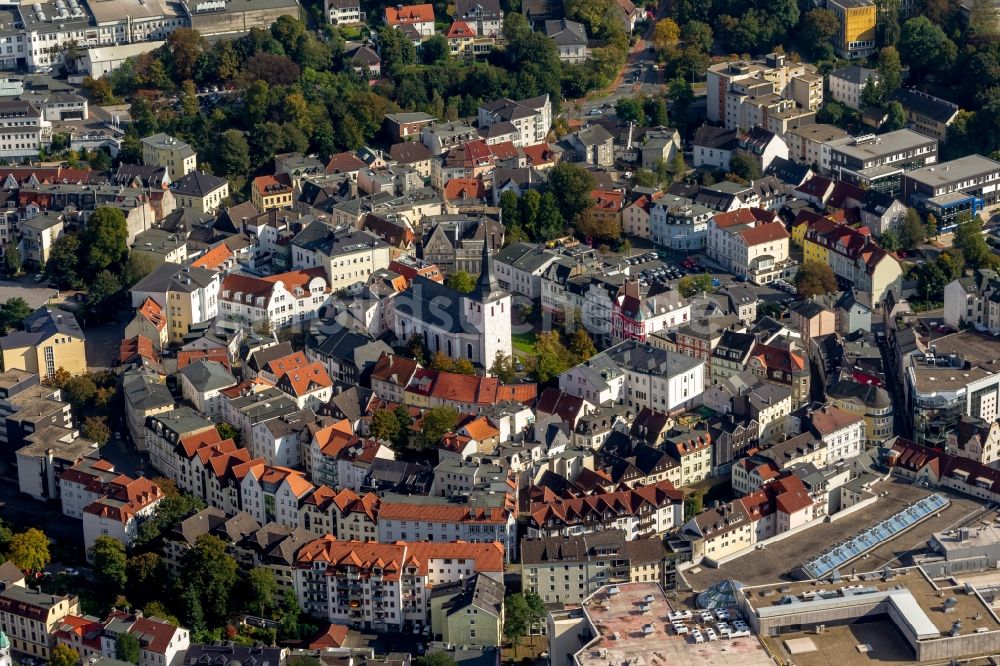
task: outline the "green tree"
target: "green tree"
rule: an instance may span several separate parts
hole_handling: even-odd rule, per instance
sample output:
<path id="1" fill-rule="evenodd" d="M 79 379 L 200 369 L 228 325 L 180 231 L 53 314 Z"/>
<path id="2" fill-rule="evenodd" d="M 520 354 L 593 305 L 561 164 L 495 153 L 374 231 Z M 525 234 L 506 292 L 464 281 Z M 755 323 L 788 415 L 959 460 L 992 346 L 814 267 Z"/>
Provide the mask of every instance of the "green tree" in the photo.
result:
<path id="1" fill-rule="evenodd" d="M 957 47 L 945 34 L 942 28 L 925 16 L 917 16 L 906 21 L 903 26 L 898 44 L 899 52 L 902 59 L 910 65 L 910 80 L 920 81 L 930 74 L 947 72 L 953 65 L 957 57 Z"/>
<path id="2" fill-rule="evenodd" d="M 886 250 L 892 253 L 902 248 L 899 235 L 896 231 L 889 229 L 880 237 L 879 242 L 880 246 Z"/>
<path id="3" fill-rule="evenodd" d="M 805 13 L 802 17 L 798 35 L 800 44 L 816 59 L 830 59 L 833 55 L 832 40 L 838 33 L 840 29 L 840 23 L 836 14 L 832 11 L 827 9 L 813 8 Z"/>
<path id="4" fill-rule="evenodd" d="M 206 49 L 207 43 L 198 31 L 187 28 L 177 28 L 167 38 L 166 49 L 174 80 L 181 81 L 193 78 L 194 67 L 200 55 Z"/>
<path id="5" fill-rule="evenodd" d="M 58 643 L 50 652 L 49 658 L 48 662 L 49 666 L 76 666 L 80 661 L 80 655 L 64 643 Z"/>
<path id="6" fill-rule="evenodd" d="M 141 645 L 138 638 L 132 634 L 127 632 L 122 632 L 117 637 L 115 643 L 115 655 L 116 659 L 134 664 L 139 664 L 141 655 Z"/>
<path id="7" fill-rule="evenodd" d="M 501 219 L 507 230 L 505 236 L 505 240 L 509 243 L 517 242 L 522 239 L 525 232 L 525 226 L 520 217 L 520 202 L 516 193 L 512 190 L 507 190 L 502 193 L 500 199 Z"/>
<path id="8" fill-rule="evenodd" d="M 228 617 L 232 592 L 238 578 L 236 561 L 227 553 L 225 544 L 214 535 L 206 534 L 198 537 L 193 548 L 186 553 L 183 559 L 185 577 L 197 590 L 207 624 L 213 627 L 223 625 Z"/>
<path id="9" fill-rule="evenodd" d="M 671 115 L 680 126 L 688 123 L 690 108 L 694 101 L 695 97 L 693 88 L 687 80 L 682 78 L 676 78 L 670 84 L 667 94 L 668 98 L 671 102 Z"/>
<path id="10" fill-rule="evenodd" d="M 908 249 L 913 249 L 925 240 L 926 236 L 926 231 L 919 214 L 915 209 L 911 208 L 907 210 L 907 215 L 900 229 L 900 241 L 903 248 Z"/>
<path id="11" fill-rule="evenodd" d="M 627 122 L 631 121 L 636 123 L 643 124 L 645 119 L 642 102 L 634 97 L 623 97 L 616 102 L 615 111 L 617 116 L 622 120 Z"/>
<path id="12" fill-rule="evenodd" d="M 397 77 L 405 67 L 416 63 L 416 50 L 409 38 L 400 31 L 391 26 L 385 26 L 379 32 L 379 40 L 383 71 L 387 72 L 393 78 Z"/>
<path id="13" fill-rule="evenodd" d="M 152 601 L 161 587 L 165 576 L 165 569 L 161 558 L 156 552 L 147 552 L 135 555 L 127 560 L 126 567 L 126 576 L 130 600 L 138 606 L 144 606 Z"/>
<path id="14" fill-rule="evenodd" d="M 128 252 L 127 240 L 128 236 L 127 222 L 124 213 L 116 208 L 103 206 L 97 208 L 87 220 L 84 238 L 84 244 L 86 248 L 86 263 L 90 270 L 95 273 L 113 266 L 118 266 L 126 259 Z"/>
<path id="15" fill-rule="evenodd" d="M 185 588 L 181 596 L 180 602 L 181 612 L 181 618 L 186 626 L 190 629 L 192 633 L 198 633 L 206 630 L 206 625 L 201 601 L 201 597 L 193 584 L 189 584 Z"/>
<path id="16" fill-rule="evenodd" d="M 513 356 L 504 354 L 502 351 L 497 351 L 493 362 L 489 369 L 489 374 L 495 376 L 503 383 L 510 383 L 514 381 L 516 374 L 514 367 L 514 360 Z"/>
<path id="17" fill-rule="evenodd" d="M 448 286 L 457 291 L 464 294 L 470 293 L 475 289 L 476 283 L 476 279 L 467 272 L 459 270 L 449 274 L 446 282 Z"/>
<path id="18" fill-rule="evenodd" d="M 732 153 L 730 160 L 730 172 L 747 181 L 752 181 L 761 177 L 761 172 L 760 167 L 755 159 L 748 152 L 741 150 L 737 150 Z"/>
<path id="19" fill-rule="evenodd" d="M 693 20 L 684 24 L 681 29 L 681 39 L 685 46 L 697 49 L 702 52 L 709 53 L 711 52 L 714 39 L 714 34 L 709 24 L 701 21 Z"/>
<path id="20" fill-rule="evenodd" d="M 681 36 L 681 32 L 679 27 L 675 21 L 669 18 L 665 18 L 656 22 L 652 38 L 653 44 L 660 53 L 667 53 L 676 48 Z"/>
<path id="21" fill-rule="evenodd" d="M 531 611 L 523 594 L 517 593 L 507 596 L 504 601 L 504 633 L 512 646 L 516 657 L 518 647 L 521 641 L 529 632 Z"/>
<path id="22" fill-rule="evenodd" d="M 84 420 L 81 430 L 83 437 L 92 441 L 100 446 L 104 445 L 110 440 L 111 432 L 107 422 L 107 418 L 102 416 L 87 416 Z"/>
<path id="23" fill-rule="evenodd" d="M 869 77 L 863 86 L 860 98 L 860 104 L 862 108 L 876 106 L 882 103 L 882 95 L 883 91 L 876 81 L 875 77 Z"/>
<path id="24" fill-rule="evenodd" d="M 105 268 L 96 274 L 88 288 L 89 308 L 95 312 L 107 312 L 113 305 L 113 300 L 122 291 L 122 285 L 119 279 L 115 274 Z"/>
<path id="25" fill-rule="evenodd" d="M 826 263 L 810 261 L 802 264 L 794 279 L 795 285 L 799 294 L 807 298 L 826 293 L 833 293 L 837 291 L 837 284 L 836 277 L 831 268 Z"/>
<path id="26" fill-rule="evenodd" d="M 420 440 L 423 448 L 435 448 L 446 433 L 453 431 L 458 422 L 458 413 L 453 407 L 440 405 L 433 407 L 424 412 L 421 424 Z"/>
<path id="27" fill-rule="evenodd" d="M 992 259 L 992 253 L 983 236 L 982 229 L 982 220 L 977 216 L 971 216 L 967 213 L 963 213 L 959 218 L 954 233 L 953 245 L 961 250 L 968 265 L 974 268 L 984 267 Z"/>
<path id="28" fill-rule="evenodd" d="M 137 545 L 146 546 L 158 541 L 164 532 L 171 529 L 184 518 L 204 508 L 206 504 L 193 495 L 181 494 L 174 497 L 167 496 L 158 503 L 152 517 L 147 519 L 140 525 L 137 540 Z"/>
<path id="29" fill-rule="evenodd" d="M 596 180 L 590 172 L 571 162 L 560 162 L 549 170 L 549 186 L 555 197 L 558 208 L 563 214 L 565 220 L 576 221 L 580 214 L 591 206 L 591 192 L 596 186 Z"/>
<path id="30" fill-rule="evenodd" d="M 376 410 L 372 415 L 372 419 L 370 429 L 370 435 L 374 438 L 387 441 L 396 441 L 400 434 L 400 424 L 394 412 L 386 409 Z"/>
<path id="31" fill-rule="evenodd" d="M 218 144 L 217 159 L 217 172 L 229 178 L 244 177 L 249 173 L 251 168 L 250 149 L 244 133 L 237 129 L 229 129 L 222 133 Z"/>
<path id="32" fill-rule="evenodd" d="M 196 118 L 199 114 L 199 105 L 196 88 L 194 82 L 189 79 L 183 82 L 179 99 L 183 116 L 187 118 Z"/>
<path id="33" fill-rule="evenodd" d="M 928 214 L 926 220 L 926 232 L 928 237 L 932 238 L 936 238 L 939 232 L 938 227 L 938 221 L 936 217 L 932 214 Z"/>
<path id="34" fill-rule="evenodd" d="M 273 605 L 277 586 L 276 580 L 271 570 L 263 567 L 255 567 L 248 572 L 246 584 L 247 596 L 247 608 L 257 611 L 260 617 L 265 617 L 265 611 Z"/>
<path id="35" fill-rule="evenodd" d="M 412 358 L 422 365 L 427 363 L 429 356 L 429 351 L 426 346 L 426 343 L 423 337 L 417 334 L 413 334 L 408 338 L 406 346 L 407 351 Z"/>
<path id="36" fill-rule="evenodd" d="M 426 41 L 421 44 L 421 56 L 424 63 L 429 65 L 433 65 L 448 59 L 450 54 L 450 46 L 444 35 L 440 33 L 437 33 Z"/>
<path id="37" fill-rule="evenodd" d="M 125 264 L 121 279 L 122 285 L 125 289 L 129 289 L 150 273 L 155 267 L 155 262 L 151 254 L 144 253 L 131 253 Z"/>
<path id="38" fill-rule="evenodd" d="M 106 600 L 113 600 L 125 591 L 127 579 L 127 561 L 124 544 L 115 538 L 107 536 L 98 536 L 90 550 L 90 559 L 93 563 L 95 580 L 98 584 L 100 593 Z"/>
<path id="39" fill-rule="evenodd" d="M 27 302 L 21 297 L 11 297 L 0 308 L 0 326 L 5 330 L 13 328 L 24 329 L 24 321 L 33 311 Z"/>
<path id="40" fill-rule="evenodd" d="M 21 256 L 16 244 L 12 241 L 8 241 L 4 247 L 3 261 L 4 263 L 4 271 L 10 276 L 15 276 L 19 274 L 23 268 L 23 264 Z"/>
<path id="41" fill-rule="evenodd" d="M 7 557 L 21 570 L 27 572 L 34 572 L 41 571 L 50 561 L 49 545 L 47 536 L 40 529 L 32 528 L 12 536 L 7 552 Z"/>
<path id="42" fill-rule="evenodd" d="M 55 240 L 51 247 L 48 259 L 45 266 L 45 273 L 49 279 L 53 280 L 59 289 L 75 289 L 80 287 L 82 282 L 79 276 L 78 268 L 81 262 L 81 246 L 79 236 L 67 233 Z"/>
<path id="43" fill-rule="evenodd" d="M 906 114 L 902 104 L 898 101 L 892 101 L 886 106 L 887 118 L 881 129 L 884 132 L 894 131 L 905 127 L 906 123 Z"/>
<path id="44" fill-rule="evenodd" d="M 573 332 L 570 341 L 569 351 L 576 359 L 578 363 L 588 360 L 598 353 L 591 336 L 582 323 L 578 323 Z"/>
<path id="45" fill-rule="evenodd" d="M 885 99 L 900 88 L 902 84 L 902 65 L 899 51 L 894 46 L 887 46 L 879 52 L 877 68 L 879 75 L 879 84 L 882 98 Z"/>
<path id="46" fill-rule="evenodd" d="M 441 650 L 416 657 L 413 661 L 415 666 L 457 666 L 454 659 L 447 651 Z"/>
<path id="47" fill-rule="evenodd" d="M 536 337 L 536 367 L 535 372 L 537 381 L 544 383 L 550 381 L 570 368 L 573 364 L 573 355 L 564 345 L 555 331 L 541 332 Z"/>
<path id="48" fill-rule="evenodd" d="M 93 399 L 97 390 L 97 386 L 93 378 L 88 374 L 72 376 L 65 383 L 62 389 L 64 398 L 78 411 Z"/>
<path id="49" fill-rule="evenodd" d="M 553 192 L 547 191 L 541 197 L 538 212 L 535 223 L 536 234 L 536 240 L 545 241 L 560 237 L 566 232 L 566 221 L 559 207 L 558 200 Z"/>

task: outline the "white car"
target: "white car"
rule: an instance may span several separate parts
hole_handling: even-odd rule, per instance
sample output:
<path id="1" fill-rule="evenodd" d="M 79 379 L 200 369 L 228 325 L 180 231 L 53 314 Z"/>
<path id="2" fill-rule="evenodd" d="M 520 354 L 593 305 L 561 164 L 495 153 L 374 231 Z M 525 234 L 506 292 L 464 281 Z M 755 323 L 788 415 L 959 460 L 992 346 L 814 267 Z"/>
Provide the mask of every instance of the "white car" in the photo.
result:
<path id="1" fill-rule="evenodd" d="M 713 628 L 710 627 L 706 629 L 705 634 L 709 642 L 718 640 L 718 636 Z"/>
<path id="2" fill-rule="evenodd" d="M 725 638 L 730 638 L 732 633 L 732 628 L 728 624 L 724 622 L 719 622 L 716 627 L 718 633 L 720 637 Z"/>
<path id="3" fill-rule="evenodd" d="M 723 621 L 727 621 L 731 618 L 727 609 L 721 608 L 715 610 L 715 615 L 718 620 Z"/>
<path id="4" fill-rule="evenodd" d="M 749 637 L 750 633 L 749 629 L 735 629 L 730 633 L 730 638 Z"/>
<path id="5" fill-rule="evenodd" d="M 692 638 L 693 638 L 695 643 L 704 643 L 704 638 L 702 634 L 698 629 L 694 629 L 691 633 Z"/>
<path id="6" fill-rule="evenodd" d="M 689 628 L 685 625 L 679 622 L 675 622 L 671 625 L 677 635 L 683 635 L 689 633 Z"/>
<path id="7" fill-rule="evenodd" d="M 670 613 L 669 618 L 672 621 L 687 620 L 692 618 L 692 613 L 688 610 L 682 610 Z"/>
<path id="8" fill-rule="evenodd" d="M 713 617 L 711 611 L 705 610 L 700 613 L 701 622 L 707 624 L 713 622 Z"/>

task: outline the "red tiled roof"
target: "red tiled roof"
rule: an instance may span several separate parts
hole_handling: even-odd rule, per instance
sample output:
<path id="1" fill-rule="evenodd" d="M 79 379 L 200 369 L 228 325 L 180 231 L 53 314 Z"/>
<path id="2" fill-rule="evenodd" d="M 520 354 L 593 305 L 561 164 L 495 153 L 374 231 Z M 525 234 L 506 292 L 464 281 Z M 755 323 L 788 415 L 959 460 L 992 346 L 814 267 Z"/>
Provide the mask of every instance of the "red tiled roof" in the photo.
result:
<path id="1" fill-rule="evenodd" d="M 387 7 L 385 10 L 385 20 L 387 24 L 393 26 L 403 24 L 410 24 L 424 22 L 434 23 L 434 12 L 432 4 L 420 4 L 416 5 Z"/>
<path id="2" fill-rule="evenodd" d="M 657 483 L 632 489 L 575 498 L 562 498 L 552 497 L 543 502 L 532 502 L 529 506 L 530 521 L 539 526 L 543 525 L 549 520 L 555 520 L 567 524 L 581 523 L 594 520 L 602 521 L 606 513 L 610 511 L 618 515 L 636 515 L 645 507 L 659 508 L 666 505 L 683 501 L 683 493 L 677 490 L 670 481 L 666 480 Z"/>
<path id="3" fill-rule="evenodd" d="M 789 238 L 789 235 L 782 223 L 778 222 L 771 222 L 740 230 L 739 233 L 747 246 L 755 246 L 760 244 L 767 243 Z"/>
<path id="4" fill-rule="evenodd" d="M 444 194 L 445 200 L 481 199 L 485 198 L 486 191 L 484 183 L 481 179 L 473 178 L 454 178 L 445 183 Z"/>
<path id="5" fill-rule="evenodd" d="M 324 365 L 319 362 L 312 362 L 298 368 L 290 370 L 278 379 L 278 387 L 283 390 L 289 389 L 294 396 L 301 397 L 307 394 L 330 387 L 333 383 Z"/>
<path id="6" fill-rule="evenodd" d="M 231 369 L 230 362 L 227 350 L 223 348 L 211 348 L 213 349 L 195 350 L 183 350 L 178 352 L 177 357 L 177 369 L 179 370 L 199 360 L 214 361 L 218 362 L 224 365 L 227 369 Z"/>
<path id="7" fill-rule="evenodd" d="M 522 147 L 522 151 L 531 165 L 537 166 L 551 163 L 555 161 L 555 154 L 547 143 L 541 143 L 530 146 Z"/>
<path id="8" fill-rule="evenodd" d="M 469 26 L 465 21 L 454 21 L 449 28 L 445 38 L 450 39 L 469 38 L 477 36 L 475 30 Z"/>
<path id="9" fill-rule="evenodd" d="M 212 270 L 219 270 L 229 259 L 233 257 L 233 252 L 226 243 L 221 242 L 208 250 L 199 258 L 192 262 L 192 266 Z"/>
<path id="10" fill-rule="evenodd" d="M 368 166 L 353 153 L 348 151 L 332 155 L 325 168 L 327 173 L 347 173 L 359 171 Z"/>
<path id="11" fill-rule="evenodd" d="M 163 308 L 154 300 L 148 296 L 138 310 L 139 313 L 153 324 L 156 329 L 161 331 L 165 328 L 167 323 Z"/>
<path id="12" fill-rule="evenodd" d="M 741 208 L 734 211 L 719 213 L 712 217 L 717 228 L 722 229 L 740 225 L 752 225 L 758 222 L 771 222 L 776 220 L 776 213 L 757 208 Z"/>
<path id="13" fill-rule="evenodd" d="M 253 182 L 254 189 L 262 196 L 269 196 L 278 193 L 290 191 L 292 187 L 291 181 L 287 174 L 280 174 L 276 175 L 265 175 L 256 177 Z"/>
<path id="14" fill-rule="evenodd" d="M 593 208 L 601 210 L 612 211 L 619 211 L 623 208 L 624 202 L 624 192 L 619 190 L 593 190 L 590 194 Z"/>

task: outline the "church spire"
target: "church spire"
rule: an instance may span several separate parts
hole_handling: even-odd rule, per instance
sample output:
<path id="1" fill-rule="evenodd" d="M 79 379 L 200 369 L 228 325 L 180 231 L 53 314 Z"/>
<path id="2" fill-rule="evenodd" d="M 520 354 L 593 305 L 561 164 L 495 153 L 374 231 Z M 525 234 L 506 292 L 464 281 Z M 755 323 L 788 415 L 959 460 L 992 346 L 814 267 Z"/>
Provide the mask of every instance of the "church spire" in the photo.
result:
<path id="1" fill-rule="evenodd" d="M 490 244 L 492 239 L 492 235 L 488 221 L 484 220 L 482 223 L 484 231 L 483 236 L 483 245 L 481 263 L 481 271 L 474 294 L 479 301 L 483 302 L 488 301 L 503 294 L 498 281 L 493 273 L 492 260 Z"/>

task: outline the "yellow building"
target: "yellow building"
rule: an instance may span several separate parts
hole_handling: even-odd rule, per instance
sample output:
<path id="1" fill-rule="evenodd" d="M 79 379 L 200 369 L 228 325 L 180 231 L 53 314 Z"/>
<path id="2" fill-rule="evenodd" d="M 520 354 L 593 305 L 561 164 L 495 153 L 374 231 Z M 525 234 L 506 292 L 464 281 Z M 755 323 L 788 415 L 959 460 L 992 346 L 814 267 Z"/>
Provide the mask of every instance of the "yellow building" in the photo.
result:
<path id="1" fill-rule="evenodd" d="M 876 48 L 877 8 L 873 0 L 828 0 L 826 7 L 837 15 L 839 23 L 839 32 L 834 38 L 834 49 L 840 57 L 850 59 L 866 58 L 874 53 Z"/>
<path id="2" fill-rule="evenodd" d="M 251 196 L 252 202 L 258 211 L 263 212 L 273 209 L 290 208 L 293 202 L 294 188 L 286 174 L 275 176 L 261 176 L 254 179 Z"/>
<path id="3" fill-rule="evenodd" d="M 196 169 L 197 153 L 186 143 L 170 135 L 159 133 L 142 139 L 142 148 L 143 164 L 148 165 L 158 165 L 166 168 L 170 181 L 175 182 Z"/>
<path id="4" fill-rule="evenodd" d="M 65 311 L 40 308 L 24 320 L 25 330 L 13 332 L 0 338 L 0 349 L 4 370 L 17 369 L 38 374 L 42 378 L 52 376 L 60 367 L 73 375 L 85 373 L 87 368 L 84 334 L 73 314 Z"/>

